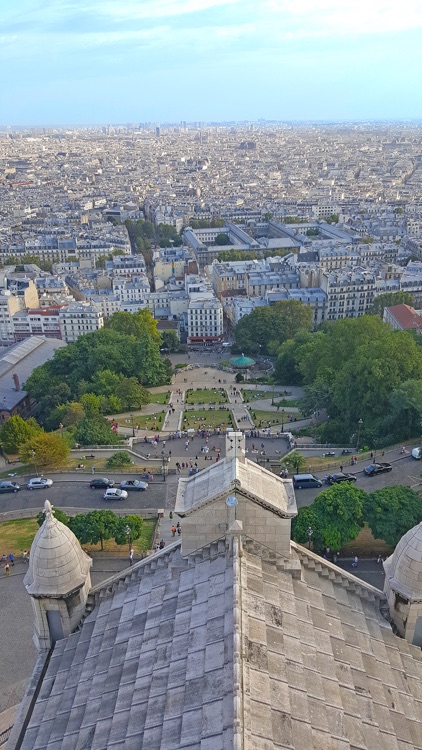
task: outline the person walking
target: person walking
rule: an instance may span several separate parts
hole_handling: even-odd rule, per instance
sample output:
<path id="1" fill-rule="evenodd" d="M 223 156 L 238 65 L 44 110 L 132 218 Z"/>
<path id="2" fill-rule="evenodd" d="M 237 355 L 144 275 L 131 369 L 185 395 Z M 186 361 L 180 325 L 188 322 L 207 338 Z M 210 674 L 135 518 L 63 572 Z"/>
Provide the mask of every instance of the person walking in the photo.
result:
<path id="1" fill-rule="evenodd" d="M 5 567 L 4 565 L 5 573 L 6 575 L 10 575 L 10 567 L 8 562 L 6 562 Z"/>
<path id="2" fill-rule="evenodd" d="M 352 567 L 357 568 L 358 566 L 358 558 L 359 557 L 355 556 L 352 563 Z"/>
<path id="3" fill-rule="evenodd" d="M 95 473 L 95 467 L 93 466 L 91 466 L 91 474 L 94 475 Z"/>
<path id="4" fill-rule="evenodd" d="M 176 526 L 173 525 L 171 528 L 172 536 L 174 538 L 176 534 Z"/>
<path id="5" fill-rule="evenodd" d="M 133 559 L 134 551 L 132 547 L 131 547 L 129 551 L 129 561 L 131 567 L 133 564 Z"/>
<path id="6" fill-rule="evenodd" d="M 13 553 L 9 553 L 9 562 L 11 566 L 14 566 L 14 555 Z"/>

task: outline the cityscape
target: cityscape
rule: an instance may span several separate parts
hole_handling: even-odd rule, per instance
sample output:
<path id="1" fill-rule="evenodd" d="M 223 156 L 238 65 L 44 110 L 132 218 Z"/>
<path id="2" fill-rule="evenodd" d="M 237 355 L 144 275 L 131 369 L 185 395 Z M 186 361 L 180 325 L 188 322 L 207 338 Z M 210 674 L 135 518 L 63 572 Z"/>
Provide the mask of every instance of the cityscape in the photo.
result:
<path id="1" fill-rule="evenodd" d="M 420 89 L 422 8 L 418 1 L 358 0 L 129 0 L 124 4 L 101 0 L 17 0 L 1 4 L 0 222 L 0 750 L 422 750 L 422 117 Z"/>

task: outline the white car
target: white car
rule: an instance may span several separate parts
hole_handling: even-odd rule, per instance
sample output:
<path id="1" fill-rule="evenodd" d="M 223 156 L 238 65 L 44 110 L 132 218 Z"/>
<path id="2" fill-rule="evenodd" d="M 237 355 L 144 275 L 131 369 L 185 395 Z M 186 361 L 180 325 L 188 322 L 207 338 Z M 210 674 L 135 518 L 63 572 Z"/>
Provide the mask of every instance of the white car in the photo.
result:
<path id="1" fill-rule="evenodd" d="M 413 458 L 418 460 L 421 459 L 421 448 L 419 447 L 415 447 L 417 448 L 412 449 L 411 454 Z"/>
<path id="2" fill-rule="evenodd" d="M 117 488 L 110 488 L 105 491 L 103 498 L 105 500 L 123 500 L 128 498 L 128 493 L 124 490 Z"/>
<path id="3" fill-rule="evenodd" d="M 40 488 L 46 489 L 52 486 L 53 480 L 42 477 L 35 477 L 37 478 L 32 478 L 28 481 L 27 485 L 27 489 L 31 490 L 36 489 L 42 489 Z"/>

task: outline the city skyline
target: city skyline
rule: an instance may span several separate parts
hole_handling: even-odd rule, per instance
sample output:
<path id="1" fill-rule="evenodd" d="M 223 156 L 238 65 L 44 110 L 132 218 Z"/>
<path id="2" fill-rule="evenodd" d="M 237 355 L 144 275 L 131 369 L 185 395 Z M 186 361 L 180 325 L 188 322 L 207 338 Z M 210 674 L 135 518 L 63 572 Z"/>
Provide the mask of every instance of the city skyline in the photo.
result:
<path id="1" fill-rule="evenodd" d="M 419 39 L 422 22 L 422 9 L 417 0 L 404 0 L 399 6 L 386 0 L 373 0 L 369 8 L 362 2 L 344 1 L 340 10 L 334 0 L 302 1 L 272 0 L 257 3 L 235 0 L 189 0 L 131 1 L 122 6 L 96 0 L 70 0 L 64 4 L 49 0 L 41 5 L 33 0 L 20 0 L 1 9 L 3 74 L 2 78 L 3 100 L 0 124 L 16 126 L 50 126 L 134 122 L 222 121 L 291 120 L 355 121 L 362 120 L 408 120 L 422 118 L 422 107 L 414 93 L 417 89 L 420 54 Z"/>

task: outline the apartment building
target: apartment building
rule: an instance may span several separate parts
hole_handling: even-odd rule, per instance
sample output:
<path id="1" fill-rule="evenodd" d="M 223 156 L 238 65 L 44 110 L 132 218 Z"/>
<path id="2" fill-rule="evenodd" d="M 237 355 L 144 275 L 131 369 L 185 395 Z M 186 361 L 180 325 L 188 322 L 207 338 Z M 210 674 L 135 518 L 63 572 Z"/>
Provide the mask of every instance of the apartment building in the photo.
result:
<path id="1" fill-rule="evenodd" d="M 187 337 L 188 344 L 215 343 L 222 341 L 223 337 L 223 310 L 221 302 L 215 298 L 212 293 L 193 294 L 189 302 L 187 314 Z"/>
<path id="2" fill-rule="evenodd" d="M 33 310 L 23 310 L 18 312 L 13 315 L 13 320 L 14 340 L 18 342 L 32 336 L 43 336 L 47 338 L 62 339 L 62 332 L 60 324 L 60 306 L 46 308 L 40 308 Z"/>
<path id="3" fill-rule="evenodd" d="M 101 329 L 104 325 L 103 314 L 97 307 L 88 303 L 76 302 L 60 309 L 59 315 L 62 334 L 62 338 L 68 343 L 74 342 L 82 335 Z"/>
<path id="4" fill-rule="evenodd" d="M 15 342 L 13 322 L 13 316 L 21 310 L 21 303 L 19 299 L 8 290 L 3 290 L 0 294 L 0 346 L 9 346 Z"/>
<path id="5" fill-rule="evenodd" d="M 350 269 L 346 269 L 341 271 L 323 272 L 320 277 L 322 290 L 327 294 L 328 299 L 327 320 L 335 320 L 348 317 L 358 317 L 367 313 L 377 293 L 375 273 L 359 268 Z"/>

